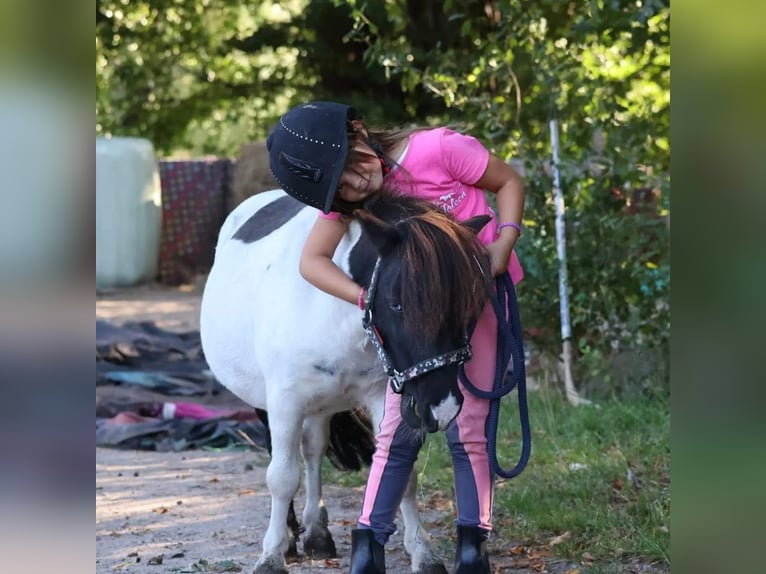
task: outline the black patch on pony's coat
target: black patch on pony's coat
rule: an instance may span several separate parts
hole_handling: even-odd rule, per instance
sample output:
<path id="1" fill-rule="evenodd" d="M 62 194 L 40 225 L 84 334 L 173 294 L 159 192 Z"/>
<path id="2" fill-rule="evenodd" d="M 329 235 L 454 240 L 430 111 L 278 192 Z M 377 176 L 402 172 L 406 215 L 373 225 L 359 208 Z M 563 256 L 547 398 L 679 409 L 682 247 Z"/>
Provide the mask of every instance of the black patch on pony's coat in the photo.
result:
<path id="1" fill-rule="evenodd" d="M 307 206 L 290 196 L 284 196 L 262 207 L 243 224 L 232 237 L 245 243 L 253 243 L 265 237 L 286 223 Z"/>
<path id="2" fill-rule="evenodd" d="M 377 252 L 371 241 L 363 234 L 354 246 L 353 246 L 349 255 L 349 269 L 351 277 L 356 283 L 367 288 L 369 287 L 373 269 L 378 256 Z"/>
<path id="3" fill-rule="evenodd" d="M 313 367 L 315 370 L 321 373 L 326 374 L 330 376 L 334 376 L 336 374 L 336 370 L 330 365 L 324 364 L 314 364 Z"/>

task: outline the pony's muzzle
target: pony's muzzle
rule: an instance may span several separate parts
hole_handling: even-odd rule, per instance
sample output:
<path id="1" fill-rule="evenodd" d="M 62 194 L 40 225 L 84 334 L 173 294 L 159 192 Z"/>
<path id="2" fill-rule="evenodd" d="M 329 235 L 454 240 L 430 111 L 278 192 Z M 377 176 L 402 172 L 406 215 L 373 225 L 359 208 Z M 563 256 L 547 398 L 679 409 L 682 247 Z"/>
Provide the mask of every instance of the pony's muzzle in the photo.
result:
<path id="1" fill-rule="evenodd" d="M 403 420 L 412 428 L 416 430 L 422 430 L 428 433 L 432 433 L 446 430 L 451 423 L 458 415 L 462 407 L 463 401 L 462 394 L 458 391 L 457 397 L 450 392 L 438 405 L 433 406 L 429 405 L 423 408 L 420 403 L 413 395 L 407 394 L 403 395 L 400 409 Z"/>
<path id="2" fill-rule="evenodd" d="M 431 415 L 437 426 L 437 430 L 441 431 L 445 430 L 458 415 L 462 407 L 463 401 L 462 395 L 456 397 L 450 392 L 438 405 L 430 407 Z"/>

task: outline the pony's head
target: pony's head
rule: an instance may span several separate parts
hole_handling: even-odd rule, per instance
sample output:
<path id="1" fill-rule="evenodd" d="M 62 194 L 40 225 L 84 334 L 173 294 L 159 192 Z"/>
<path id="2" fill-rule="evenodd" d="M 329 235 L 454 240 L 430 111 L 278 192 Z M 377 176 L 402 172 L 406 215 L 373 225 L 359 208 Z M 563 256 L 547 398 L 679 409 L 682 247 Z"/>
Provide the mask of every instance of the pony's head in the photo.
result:
<path id="1" fill-rule="evenodd" d="M 464 399 L 457 384 L 459 365 L 471 356 L 467 332 L 487 301 L 492 279 L 486 251 L 475 236 L 491 218 L 481 215 L 460 224 L 429 202 L 381 193 L 355 214 L 377 254 L 377 263 L 369 283 L 365 317 L 365 326 L 388 372 L 393 390 L 402 394 L 402 416 L 411 427 L 429 432 L 444 430 L 460 411 Z"/>

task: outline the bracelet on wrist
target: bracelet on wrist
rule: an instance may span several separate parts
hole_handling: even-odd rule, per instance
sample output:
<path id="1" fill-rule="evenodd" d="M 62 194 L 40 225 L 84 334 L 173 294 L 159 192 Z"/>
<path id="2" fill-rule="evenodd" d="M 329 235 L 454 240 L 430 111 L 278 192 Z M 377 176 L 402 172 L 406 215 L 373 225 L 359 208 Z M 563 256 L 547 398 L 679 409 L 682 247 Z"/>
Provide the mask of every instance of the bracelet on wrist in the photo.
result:
<path id="1" fill-rule="evenodd" d="M 358 296 L 357 303 L 358 307 L 362 310 L 365 310 L 366 288 L 362 287 Z"/>
<path id="2" fill-rule="evenodd" d="M 517 230 L 519 234 L 520 237 L 522 233 L 522 229 L 521 225 L 514 222 L 503 222 L 498 225 L 496 233 L 499 235 L 500 231 L 504 228 L 509 227 L 513 228 Z"/>

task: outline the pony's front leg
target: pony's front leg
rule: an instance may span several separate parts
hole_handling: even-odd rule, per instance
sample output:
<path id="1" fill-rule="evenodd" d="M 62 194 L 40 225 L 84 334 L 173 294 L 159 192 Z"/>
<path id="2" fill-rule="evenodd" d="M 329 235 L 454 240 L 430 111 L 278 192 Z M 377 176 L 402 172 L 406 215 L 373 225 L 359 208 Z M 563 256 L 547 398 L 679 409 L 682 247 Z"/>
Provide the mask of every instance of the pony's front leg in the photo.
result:
<path id="1" fill-rule="evenodd" d="M 287 574 L 285 555 L 289 546 L 289 539 L 287 531 L 287 519 L 291 503 L 299 487 L 300 473 L 298 454 L 300 446 L 301 428 L 299 409 L 293 411 L 281 409 L 269 409 L 272 444 L 272 456 L 267 472 L 267 482 L 272 500 L 269 524 L 263 540 L 263 552 L 256 565 L 255 574 Z"/>
<path id="2" fill-rule="evenodd" d="M 405 549 L 411 558 L 411 569 L 414 574 L 448 574 L 443 562 L 431 546 L 430 536 L 423 528 L 419 516 L 416 497 L 417 489 L 417 474 L 414 470 L 410 477 L 404 496 L 400 505 L 400 509 L 404 523 L 404 541 Z"/>
<path id="3" fill-rule="evenodd" d="M 305 467 L 306 503 L 303 514 L 303 525 L 306 530 L 303 539 L 303 550 L 307 556 L 317 559 L 335 558 L 337 554 L 335 545 L 328 528 L 328 515 L 322 499 L 321 464 L 327 447 L 329 434 L 329 418 L 316 416 L 308 419 L 303 424 L 302 451 Z"/>

